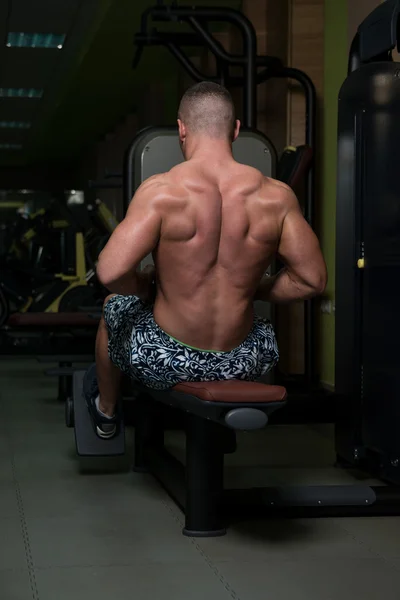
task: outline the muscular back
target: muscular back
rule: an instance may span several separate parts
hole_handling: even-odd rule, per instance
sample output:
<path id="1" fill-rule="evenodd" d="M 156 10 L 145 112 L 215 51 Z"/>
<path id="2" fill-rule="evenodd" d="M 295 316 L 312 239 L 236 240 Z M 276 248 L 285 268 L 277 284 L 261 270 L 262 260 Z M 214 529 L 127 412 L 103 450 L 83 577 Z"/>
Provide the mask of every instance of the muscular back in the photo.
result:
<path id="1" fill-rule="evenodd" d="M 199 348 L 218 350 L 229 350 L 241 343 L 251 329 L 253 320 L 253 299 L 260 280 L 270 264 L 279 244 L 286 207 L 282 201 L 282 185 L 275 180 L 264 178 L 258 170 L 237 163 L 231 159 L 223 164 L 206 167 L 204 162 L 192 160 L 181 164 L 159 178 L 160 197 L 157 203 L 161 214 L 161 229 L 158 244 L 153 254 L 157 272 L 157 295 L 154 311 L 155 320 L 165 331 L 183 342 Z"/>
<path id="2" fill-rule="evenodd" d="M 213 159 L 208 152 L 196 159 L 192 158 L 167 173 L 150 178 L 140 187 L 130 205 L 125 218 L 117 227 L 99 258 L 97 274 L 102 284 L 114 293 L 148 295 L 148 277 L 135 274 L 139 264 L 149 253 L 153 253 L 157 277 L 157 294 L 154 309 L 155 320 L 166 332 L 188 345 L 211 350 L 230 350 L 242 342 L 253 326 L 253 297 L 274 302 L 286 302 L 308 298 L 322 292 L 326 283 L 326 269 L 317 238 L 304 219 L 295 196 L 286 185 L 264 177 L 255 169 L 236 163 L 228 152 L 222 159 L 215 150 Z M 261 280 L 275 253 L 286 267 L 275 278 Z"/>

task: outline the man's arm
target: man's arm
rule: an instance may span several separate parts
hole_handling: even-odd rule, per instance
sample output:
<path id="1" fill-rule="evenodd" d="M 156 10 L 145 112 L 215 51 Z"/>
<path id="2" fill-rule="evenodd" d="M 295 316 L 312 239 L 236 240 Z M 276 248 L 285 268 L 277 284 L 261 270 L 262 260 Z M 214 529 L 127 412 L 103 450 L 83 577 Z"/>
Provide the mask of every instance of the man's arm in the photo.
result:
<path id="1" fill-rule="evenodd" d="M 165 185 L 160 180 L 160 176 L 155 176 L 144 182 L 137 191 L 129 206 L 127 213 L 123 221 L 117 226 L 99 257 L 97 268 L 97 276 L 101 283 L 113 293 L 127 295 L 134 294 L 145 299 L 149 291 L 151 273 L 144 274 L 136 271 L 141 261 L 154 250 L 158 243 L 161 229 L 161 216 L 159 208 L 159 200 L 165 189 Z"/>
<path id="2" fill-rule="evenodd" d="M 280 272 L 272 277 L 264 277 L 261 281 L 255 299 L 276 303 L 283 303 L 309 299 L 324 292 L 327 281 L 327 270 L 317 237 L 302 215 L 296 196 L 286 185 L 281 192 L 285 195 L 283 199 L 286 209 L 277 256 L 285 266 Z"/>

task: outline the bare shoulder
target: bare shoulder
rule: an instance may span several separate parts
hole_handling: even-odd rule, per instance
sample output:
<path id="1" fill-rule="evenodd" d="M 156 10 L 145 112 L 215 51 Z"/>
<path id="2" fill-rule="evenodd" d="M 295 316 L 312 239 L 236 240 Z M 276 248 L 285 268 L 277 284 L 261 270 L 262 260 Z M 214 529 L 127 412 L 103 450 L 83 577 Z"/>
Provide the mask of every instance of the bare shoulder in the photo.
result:
<path id="1" fill-rule="evenodd" d="M 150 202 L 156 205 L 160 200 L 164 201 L 168 199 L 172 199 L 178 197 L 182 192 L 181 188 L 171 178 L 169 173 L 161 173 L 150 177 L 141 184 L 137 190 L 133 198 L 132 203 L 144 202 L 148 203 Z"/>
<path id="2" fill-rule="evenodd" d="M 154 192 L 155 189 L 167 186 L 167 173 L 160 173 L 162 174 L 157 174 L 150 177 L 143 181 L 137 190 L 134 197 L 142 196 L 150 191 Z"/>
<path id="3" fill-rule="evenodd" d="M 292 189 L 286 184 L 276 179 L 268 177 L 264 177 L 263 180 L 262 193 L 262 197 L 277 204 L 281 209 L 284 215 L 292 209 L 298 209 L 298 201 L 296 196 Z"/>

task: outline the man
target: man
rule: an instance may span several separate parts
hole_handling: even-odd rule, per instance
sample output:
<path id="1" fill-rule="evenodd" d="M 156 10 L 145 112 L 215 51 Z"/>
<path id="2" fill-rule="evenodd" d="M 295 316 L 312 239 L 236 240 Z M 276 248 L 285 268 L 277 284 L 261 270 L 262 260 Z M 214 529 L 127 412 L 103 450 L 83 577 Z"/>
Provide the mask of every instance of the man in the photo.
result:
<path id="1" fill-rule="evenodd" d="M 303 217 L 296 198 L 288 186 L 265 176 L 255 169 L 235 162 L 232 155 L 232 144 L 239 134 L 240 122 L 235 119 L 234 107 L 229 91 L 214 83 L 204 82 L 191 87 L 181 99 L 178 116 L 179 138 L 185 161 L 168 172 L 148 178 L 138 189 L 121 224 L 117 227 L 100 256 L 97 268 L 98 279 L 114 294 L 106 299 L 96 342 L 96 367 L 89 369 L 84 382 L 84 392 L 98 435 L 107 439 L 115 434 L 118 418 L 116 410 L 121 372 L 151 388 L 166 389 L 182 381 L 237 379 L 255 380 L 276 364 L 278 353 L 274 332 L 270 322 L 254 315 L 253 303 L 255 299 L 279 303 L 308 299 L 323 292 L 326 284 L 326 269 L 317 238 Z M 276 255 L 285 266 L 276 276 L 263 276 Z M 149 253 L 153 253 L 155 268 L 137 273 L 138 265 Z M 153 305 L 154 280 L 156 284 L 155 301 Z"/>

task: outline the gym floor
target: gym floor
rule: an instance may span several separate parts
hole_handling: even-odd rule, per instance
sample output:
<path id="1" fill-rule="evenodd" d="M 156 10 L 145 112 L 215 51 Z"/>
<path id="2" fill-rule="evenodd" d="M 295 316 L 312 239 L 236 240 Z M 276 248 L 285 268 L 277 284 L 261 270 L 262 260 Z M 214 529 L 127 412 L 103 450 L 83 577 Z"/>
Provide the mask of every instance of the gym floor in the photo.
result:
<path id="1" fill-rule="evenodd" d="M 44 366 L 29 360 L 19 361 L 2 358 L 0 369 L 1 382 L 0 413 L 0 597 L 5 600 L 83 600 L 164 598 L 174 600 L 232 599 L 239 600 L 355 600 L 398 599 L 400 595 L 400 518 L 364 518 L 250 522 L 231 527 L 224 538 L 192 539 L 181 535 L 183 515 L 151 476 L 131 473 L 128 459 L 79 461 L 75 454 L 73 431 L 65 428 L 63 408 L 55 399 L 57 380 L 43 375 Z M 347 476 L 326 466 L 334 462 L 331 427 L 275 426 L 262 432 L 240 437 L 238 454 L 227 457 L 227 483 L 241 486 L 299 481 L 337 483 Z M 182 452 L 183 438 L 172 431 L 169 441 L 176 453 Z"/>

